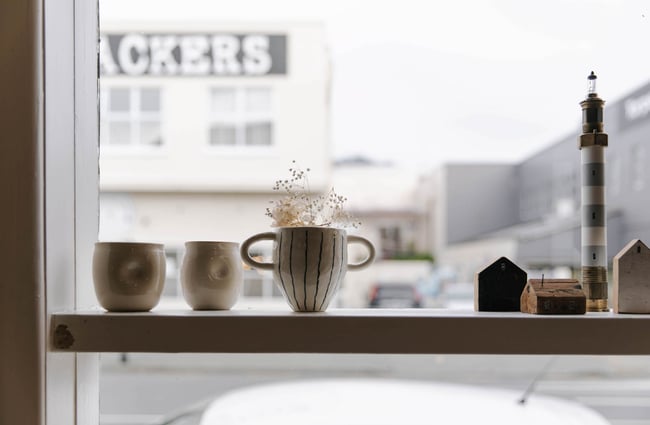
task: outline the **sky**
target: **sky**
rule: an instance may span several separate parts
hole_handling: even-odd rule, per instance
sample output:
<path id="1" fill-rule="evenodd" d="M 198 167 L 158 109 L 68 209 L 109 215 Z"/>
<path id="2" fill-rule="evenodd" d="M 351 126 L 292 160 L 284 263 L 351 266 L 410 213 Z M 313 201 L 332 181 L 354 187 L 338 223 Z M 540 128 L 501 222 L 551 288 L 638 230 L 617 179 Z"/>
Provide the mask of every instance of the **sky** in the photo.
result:
<path id="1" fill-rule="evenodd" d="M 650 80 L 650 0 L 551 0 L 537 1 L 505 0 L 395 1 L 327 0 L 323 1 L 295 0 L 182 0 L 100 0 L 101 19 L 118 19 L 164 21 L 185 19 L 250 21 L 317 21 L 325 24 L 332 68 L 331 134 L 334 158 L 357 156 L 414 167 L 426 168 L 447 162 L 511 162 L 520 160 L 577 131 L 581 115 L 579 103 L 586 95 L 588 74 L 593 70 L 598 76 L 598 94 L 607 101 L 615 101 Z"/>

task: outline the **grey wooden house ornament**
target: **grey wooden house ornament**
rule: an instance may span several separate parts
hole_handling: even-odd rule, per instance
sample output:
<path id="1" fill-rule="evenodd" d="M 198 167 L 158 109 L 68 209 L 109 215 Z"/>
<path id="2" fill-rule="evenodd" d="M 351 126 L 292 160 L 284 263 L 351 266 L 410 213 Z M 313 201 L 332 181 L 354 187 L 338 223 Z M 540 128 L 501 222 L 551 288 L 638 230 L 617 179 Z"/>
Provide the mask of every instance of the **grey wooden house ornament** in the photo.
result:
<path id="1" fill-rule="evenodd" d="M 480 271 L 475 274 L 474 285 L 474 307 L 475 311 L 520 311 L 520 297 L 527 280 L 527 273 L 506 257 L 501 257 Z"/>
<path id="2" fill-rule="evenodd" d="M 627 244 L 613 259 L 613 277 L 614 281 L 613 292 L 613 308 L 615 313 L 650 313 L 650 249 L 640 239 L 634 239 Z"/>

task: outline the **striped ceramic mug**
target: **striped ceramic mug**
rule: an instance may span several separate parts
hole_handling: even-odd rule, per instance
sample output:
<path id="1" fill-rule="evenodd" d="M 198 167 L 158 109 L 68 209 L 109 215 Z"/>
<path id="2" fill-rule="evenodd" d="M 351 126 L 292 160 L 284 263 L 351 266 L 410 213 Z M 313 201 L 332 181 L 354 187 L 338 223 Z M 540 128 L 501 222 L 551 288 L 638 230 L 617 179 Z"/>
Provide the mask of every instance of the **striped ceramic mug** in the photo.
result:
<path id="1" fill-rule="evenodd" d="M 264 270 L 272 270 L 274 279 L 292 309 L 297 312 L 314 312 L 325 311 L 341 284 L 347 270 L 359 270 L 371 264 L 375 256 L 375 249 L 371 242 L 360 236 L 348 235 L 344 229 L 321 227 L 280 227 L 277 231 L 257 234 L 244 241 L 241 246 L 241 256 L 243 261 L 252 267 Z M 274 240 L 272 256 L 273 263 L 262 263 L 251 258 L 249 251 L 251 245 L 262 240 Z M 348 243 L 360 243 L 368 249 L 368 257 L 360 263 L 348 264 Z"/>

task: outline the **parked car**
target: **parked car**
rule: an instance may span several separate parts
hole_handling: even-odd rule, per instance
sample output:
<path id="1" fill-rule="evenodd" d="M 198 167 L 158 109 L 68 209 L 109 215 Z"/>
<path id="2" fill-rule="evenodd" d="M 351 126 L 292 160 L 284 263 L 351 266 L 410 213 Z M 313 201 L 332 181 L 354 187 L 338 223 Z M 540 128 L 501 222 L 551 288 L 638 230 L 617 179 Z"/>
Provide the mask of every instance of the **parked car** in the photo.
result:
<path id="1" fill-rule="evenodd" d="M 421 307 L 422 301 L 421 295 L 415 284 L 397 283 L 389 282 L 391 283 L 377 283 L 370 288 L 368 306 L 372 308 L 417 308 Z"/>
<path id="2" fill-rule="evenodd" d="M 574 425 L 609 425 L 608 421 L 595 411 L 573 401 L 533 394 L 528 397 L 525 402 L 520 401 L 523 394 L 510 390 L 450 384 L 378 379 L 328 379 L 320 380 L 267 384 L 235 390 L 199 406 L 194 407 L 171 418 L 159 425 L 305 425 L 330 425 L 335 424 L 358 425 L 429 425 L 434 424 L 457 425 L 547 425 L 551 424 Z"/>

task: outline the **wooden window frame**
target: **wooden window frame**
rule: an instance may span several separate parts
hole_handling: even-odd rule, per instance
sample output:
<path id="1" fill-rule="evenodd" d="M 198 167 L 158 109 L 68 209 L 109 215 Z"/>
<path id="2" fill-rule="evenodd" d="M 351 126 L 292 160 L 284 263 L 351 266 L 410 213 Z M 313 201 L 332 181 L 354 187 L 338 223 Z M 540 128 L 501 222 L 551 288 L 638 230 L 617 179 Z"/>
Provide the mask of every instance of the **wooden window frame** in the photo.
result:
<path id="1" fill-rule="evenodd" d="M 0 263 L 6 283 L 0 286 L 0 325 L 3 347 L 0 354 L 0 423 L 38 425 L 91 425 L 99 423 L 98 352 L 129 348 L 135 351 L 250 352 L 484 353 L 573 354 L 650 354 L 650 342 L 631 335 L 645 335 L 650 328 L 650 315 L 627 316 L 604 313 L 586 317 L 542 318 L 512 314 L 468 313 L 430 314 L 426 312 L 387 313 L 364 311 L 302 315 L 290 313 L 193 312 L 189 311 L 149 314 L 82 313 L 85 308 L 95 303 L 91 274 L 91 258 L 98 227 L 98 3 L 92 0 L 8 0 L 0 8 L 0 50 L 4 59 L 13 66 L 0 67 L 0 90 L 8 101 L 0 103 L 0 127 L 5 138 L 0 146 L 0 195 L 4 205 L 0 210 Z M 218 325 L 225 325 L 233 338 L 208 339 L 203 337 Z M 169 341 L 169 335 L 182 335 L 182 339 Z M 197 325 L 200 332 L 183 332 Z M 299 334 L 301 343 L 290 345 Z"/>
<path id="2" fill-rule="evenodd" d="M 34 425 L 75 424 L 97 424 L 99 419 L 98 353 L 57 353 L 49 349 L 51 316 L 52 312 L 76 310 L 94 304 L 90 264 L 98 226 L 98 130 L 97 75 L 98 3 L 92 0 L 9 0 L 0 7 L 0 51 L 5 65 L 0 72 L 0 86 L 5 100 L 1 108 L 0 126 L 3 130 L 0 194 L 3 206 L 0 213 L 0 264 L 7 282 L 0 286 L 0 318 L 3 346 L 0 357 L 0 423 Z"/>

